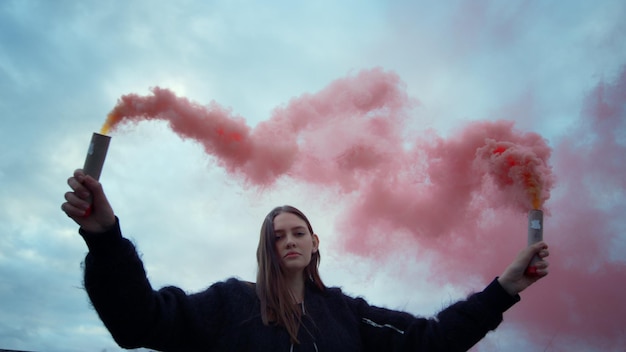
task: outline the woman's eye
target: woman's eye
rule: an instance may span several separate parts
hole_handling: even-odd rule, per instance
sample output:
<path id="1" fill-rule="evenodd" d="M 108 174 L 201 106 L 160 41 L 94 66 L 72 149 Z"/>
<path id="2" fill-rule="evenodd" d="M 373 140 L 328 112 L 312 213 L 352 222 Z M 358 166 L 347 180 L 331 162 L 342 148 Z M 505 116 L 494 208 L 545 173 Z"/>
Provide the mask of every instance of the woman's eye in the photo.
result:
<path id="1" fill-rule="evenodd" d="M 306 234 L 303 232 L 297 232 L 297 236 L 303 236 Z"/>

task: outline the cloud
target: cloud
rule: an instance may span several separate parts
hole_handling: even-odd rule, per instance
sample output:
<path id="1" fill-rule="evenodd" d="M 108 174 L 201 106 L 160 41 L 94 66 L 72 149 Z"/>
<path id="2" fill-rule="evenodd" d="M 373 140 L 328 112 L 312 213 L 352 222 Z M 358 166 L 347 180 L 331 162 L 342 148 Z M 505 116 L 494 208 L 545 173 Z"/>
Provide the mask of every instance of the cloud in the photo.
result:
<path id="1" fill-rule="evenodd" d="M 619 344 L 612 321 L 601 322 L 572 338 L 608 309 L 603 303 L 616 299 L 611 290 L 585 290 L 592 285 L 603 288 L 608 274 L 622 276 L 623 226 L 618 214 L 624 214 L 623 186 L 620 182 L 623 120 L 602 118 L 604 111 L 618 111 L 626 44 L 623 40 L 625 5 L 616 1 L 553 3 L 515 2 L 506 6 L 490 1 L 368 3 L 321 2 L 258 7 L 252 2 L 188 2 L 183 5 L 159 1 L 83 3 L 32 1 L 0 2 L 0 174 L 0 298 L 3 314 L 0 320 L 0 347 L 29 350 L 116 350 L 80 288 L 80 262 L 86 250 L 73 225 L 59 210 L 71 171 L 82 164 L 90 134 L 98 128 L 119 97 L 130 92 L 147 93 L 151 87 L 168 88 L 178 96 L 204 104 L 215 101 L 233 116 L 242 116 L 251 132 L 305 95 L 322 91 L 330 82 L 376 66 L 395 73 L 404 84 L 402 93 L 420 103 L 405 112 L 401 138 L 420 136 L 402 146 L 402 151 L 440 139 L 447 143 L 475 121 L 511 121 L 519 134 L 535 132 L 546 138 L 556 181 L 547 202 L 546 235 L 552 247 L 552 272 L 550 277 L 523 294 L 522 302 L 505 315 L 504 324 L 476 348 L 480 350 L 518 350 L 523 340 L 528 349 L 565 350 L 572 345 L 599 348 L 598 338 L 608 337 L 608 343 Z M 517 212 L 484 211 L 474 228 L 507 235 L 490 242 L 462 237 L 453 247 L 431 250 L 412 233 L 414 226 L 393 234 L 393 241 L 372 261 L 346 251 L 344 224 L 362 193 L 346 191 L 359 184 L 359 177 L 341 177 L 337 185 L 322 191 L 310 181 L 284 176 L 264 192 L 243 186 L 242 179 L 218 167 L 219 159 L 205 153 L 202 145 L 174 134 L 164 121 L 151 121 L 116 132 L 102 179 L 128 236 L 137 241 L 154 285 L 176 284 L 192 292 L 231 275 L 253 280 L 259 221 L 273 205 L 289 203 L 305 209 L 322 235 L 324 279 L 376 304 L 428 314 L 484 284 L 484 276 L 497 274 L 525 240 L 525 219 Z M 477 245 L 472 277 L 446 282 L 460 262 L 443 260 L 441 254 L 459 252 L 468 245 Z M 382 162 L 375 158 L 359 159 L 359 148 L 347 153 L 345 167 Z M 341 142 L 331 141 L 323 145 L 305 144 L 328 156 Z M 585 298 L 600 303 L 577 307 L 567 305 Z M 311 140 L 332 134 L 330 130 L 307 135 Z M 435 281 L 424 274 L 449 272 Z M 344 198 L 337 203 L 336 191 L 343 189 Z M 547 302 L 555 303 L 543 312 L 537 310 Z"/>

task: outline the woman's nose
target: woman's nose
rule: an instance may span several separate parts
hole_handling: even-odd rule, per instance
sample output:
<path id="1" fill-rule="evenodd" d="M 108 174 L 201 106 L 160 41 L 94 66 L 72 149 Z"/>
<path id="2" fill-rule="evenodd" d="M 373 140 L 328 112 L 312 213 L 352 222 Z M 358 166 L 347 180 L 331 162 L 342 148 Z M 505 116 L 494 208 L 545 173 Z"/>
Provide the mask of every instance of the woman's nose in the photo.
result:
<path id="1" fill-rule="evenodd" d="M 286 244 L 287 248 L 291 248 L 295 247 L 294 235 L 293 237 L 291 234 L 287 234 L 286 237 Z"/>

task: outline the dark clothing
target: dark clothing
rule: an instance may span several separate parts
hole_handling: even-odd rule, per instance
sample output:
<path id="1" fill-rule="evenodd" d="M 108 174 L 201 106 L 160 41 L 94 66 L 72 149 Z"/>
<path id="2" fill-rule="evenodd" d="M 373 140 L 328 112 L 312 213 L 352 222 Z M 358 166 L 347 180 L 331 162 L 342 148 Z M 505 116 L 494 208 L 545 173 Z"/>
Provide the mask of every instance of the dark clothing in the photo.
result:
<path id="1" fill-rule="evenodd" d="M 203 292 L 187 294 L 177 287 L 166 287 L 154 292 L 147 278 L 142 263 L 130 241 L 122 237 L 119 223 L 106 234 L 92 234 L 80 231 L 90 250 L 85 260 L 85 286 L 94 307 L 117 343 L 124 348 L 146 347 L 166 351 L 290 351 L 292 345 L 287 331 L 279 325 L 263 325 L 260 314 L 260 304 L 255 292 L 254 284 L 232 279 L 214 284 Z M 450 306 L 431 319 L 419 318 L 409 314 L 371 306 L 364 299 L 348 297 L 338 288 L 328 288 L 322 291 L 311 285 L 306 286 L 303 321 L 298 336 L 300 343 L 293 346 L 294 351 L 466 351 L 502 321 L 502 313 L 519 300 L 519 296 L 510 297 L 495 279 L 486 289 Z"/>

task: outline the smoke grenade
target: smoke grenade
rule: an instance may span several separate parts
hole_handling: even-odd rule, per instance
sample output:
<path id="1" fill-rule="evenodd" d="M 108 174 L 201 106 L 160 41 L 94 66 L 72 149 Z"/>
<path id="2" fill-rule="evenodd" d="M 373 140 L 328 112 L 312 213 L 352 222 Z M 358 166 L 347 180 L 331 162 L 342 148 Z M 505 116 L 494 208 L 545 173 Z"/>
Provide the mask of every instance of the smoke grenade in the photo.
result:
<path id="1" fill-rule="evenodd" d="M 97 133 L 93 133 L 89 146 L 83 168 L 84 173 L 92 177 L 97 180 L 99 180 L 108 149 L 111 137 Z M 90 206 L 87 210 L 84 216 L 87 216 L 91 213 L 92 207 Z M 91 197 L 87 200 L 91 203 Z"/>
<path id="2" fill-rule="evenodd" d="M 83 169 L 84 173 L 92 177 L 97 180 L 99 180 L 107 152 L 111 137 L 101 134 L 97 133 L 93 133 L 91 141 L 88 150 L 86 158 Z"/>
<path id="3" fill-rule="evenodd" d="M 543 211 L 536 209 L 534 209 L 529 212 L 528 217 L 528 244 L 529 246 L 535 243 L 539 242 L 543 240 Z M 526 273 L 530 275 L 537 275 L 537 269 L 535 265 L 537 261 L 541 260 L 538 255 L 534 255 L 530 262 L 528 267 Z"/>

